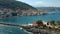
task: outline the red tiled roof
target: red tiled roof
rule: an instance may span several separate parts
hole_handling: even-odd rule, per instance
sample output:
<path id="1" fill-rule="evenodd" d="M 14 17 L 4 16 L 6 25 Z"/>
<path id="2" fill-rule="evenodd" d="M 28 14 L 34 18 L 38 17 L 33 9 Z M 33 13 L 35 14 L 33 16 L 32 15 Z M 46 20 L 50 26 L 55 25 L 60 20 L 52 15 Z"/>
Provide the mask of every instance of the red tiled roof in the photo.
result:
<path id="1" fill-rule="evenodd" d="M 37 23 L 33 23 L 33 26 L 37 26 L 38 24 Z"/>

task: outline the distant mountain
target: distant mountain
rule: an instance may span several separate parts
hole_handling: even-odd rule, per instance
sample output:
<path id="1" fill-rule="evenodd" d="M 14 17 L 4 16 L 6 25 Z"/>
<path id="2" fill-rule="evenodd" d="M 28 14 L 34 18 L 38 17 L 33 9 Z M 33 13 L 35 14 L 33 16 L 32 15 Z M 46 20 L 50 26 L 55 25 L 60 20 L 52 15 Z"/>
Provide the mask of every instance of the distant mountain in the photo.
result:
<path id="1" fill-rule="evenodd" d="M 36 9 L 46 11 L 60 11 L 60 7 L 36 7 Z"/>
<path id="2" fill-rule="evenodd" d="M 13 0 L 0 0 L 0 8 L 7 8 L 14 9 L 14 10 L 19 8 L 19 9 L 23 10 L 32 9 L 37 9 L 25 3 L 19 1 Z"/>

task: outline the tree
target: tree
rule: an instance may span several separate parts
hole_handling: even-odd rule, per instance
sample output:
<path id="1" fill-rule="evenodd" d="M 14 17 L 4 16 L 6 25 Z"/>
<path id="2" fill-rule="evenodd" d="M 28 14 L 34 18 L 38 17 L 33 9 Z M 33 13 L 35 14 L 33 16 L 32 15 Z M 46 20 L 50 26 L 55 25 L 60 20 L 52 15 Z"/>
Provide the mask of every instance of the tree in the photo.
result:
<path id="1" fill-rule="evenodd" d="M 55 25 L 55 21 L 53 20 L 54 21 L 50 21 L 51 26 L 52 25 Z"/>
<path id="2" fill-rule="evenodd" d="M 43 25 L 43 21 L 42 20 L 38 20 L 36 23 L 39 25 L 37 26 L 42 26 Z"/>
<path id="3" fill-rule="evenodd" d="M 60 25 L 60 21 L 57 21 L 57 24 Z"/>
<path id="4" fill-rule="evenodd" d="M 22 10 L 34 9 L 35 11 L 36 7 L 35 9 L 34 7 L 27 4 L 23 2 L 15 0 L 0 0 L 0 8 L 7 8 L 15 10 L 18 8 Z"/>

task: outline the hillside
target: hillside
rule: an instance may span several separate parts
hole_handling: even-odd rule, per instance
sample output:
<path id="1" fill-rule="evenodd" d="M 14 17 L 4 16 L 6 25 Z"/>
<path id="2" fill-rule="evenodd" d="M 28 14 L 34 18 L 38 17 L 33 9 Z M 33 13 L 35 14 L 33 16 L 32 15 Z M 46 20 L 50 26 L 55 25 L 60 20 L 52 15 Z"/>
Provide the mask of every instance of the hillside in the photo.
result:
<path id="1" fill-rule="evenodd" d="M 31 15 L 36 15 L 37 13 L 37 9 L 31 6 L 30 5 L 23 2 L 18 1 L 14 0 L 0 0 L 0 17 L 2 18 L 6 17 L 19 16 L 24 16 L 28 15 L 26 16 Z"/>
<path id="2" fill-rule="evenodd" d="M 0 0 L 0 8 L 6 8 L 15 9 L 13 10 L 20 8 L 18 9 L 24 10 L 31 9 L 35 9 L 35 8 L 25 3 L 19 1 L 13 0 Z"/>

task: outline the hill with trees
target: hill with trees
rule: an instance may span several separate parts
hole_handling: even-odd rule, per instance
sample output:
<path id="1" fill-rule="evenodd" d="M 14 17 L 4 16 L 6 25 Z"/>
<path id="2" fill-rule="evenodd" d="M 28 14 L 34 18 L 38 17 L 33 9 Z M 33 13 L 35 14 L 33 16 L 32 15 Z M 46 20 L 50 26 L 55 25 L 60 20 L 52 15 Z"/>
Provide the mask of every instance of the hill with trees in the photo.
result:
<path id="1" fill-rule="evenodd" d="M 18 9 L 24 10 L 31 9 L 35 9 L 35 8 L 25 3 L 19 1 L 13 0 L 0 0 L 0 8 L 6 8 L 15 9 L 13 10 L 20 8 Z"/>

